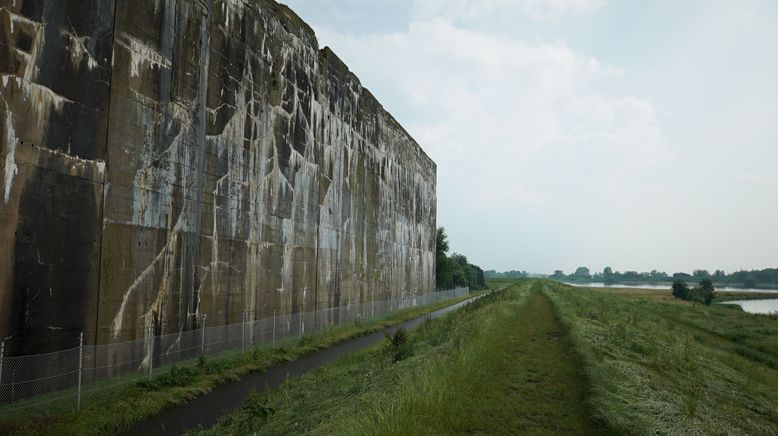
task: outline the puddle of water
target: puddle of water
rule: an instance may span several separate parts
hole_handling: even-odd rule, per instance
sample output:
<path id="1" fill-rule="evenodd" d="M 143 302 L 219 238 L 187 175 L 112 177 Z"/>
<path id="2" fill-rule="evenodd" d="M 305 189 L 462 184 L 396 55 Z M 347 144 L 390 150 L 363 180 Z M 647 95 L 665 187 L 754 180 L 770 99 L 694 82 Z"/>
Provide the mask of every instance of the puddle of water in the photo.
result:
<path id="1" fill-rule="evenodd" d="M 720 304 L 735 304 L 740 306 L 746 312 L 756 314 L 767 314 L 778 313 L 778 299 L 765 299 L 763 300 L 736 300 L 724 302 Z"/>

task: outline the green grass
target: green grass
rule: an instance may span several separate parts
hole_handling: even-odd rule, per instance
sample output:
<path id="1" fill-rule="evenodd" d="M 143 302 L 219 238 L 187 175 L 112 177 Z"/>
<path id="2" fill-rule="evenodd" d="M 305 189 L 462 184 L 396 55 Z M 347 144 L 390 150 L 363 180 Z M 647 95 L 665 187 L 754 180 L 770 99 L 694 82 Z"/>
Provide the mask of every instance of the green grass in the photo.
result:
<path id="1" fill-rule="evenodd" d="M 556 316 L 547 297 L 532 288 L 534 282 L 523 281 L 521 285 L 487 296 L 463 309 L 436 320 L 429 321 L 410 334 L 411 356 L 395 362 L 389 346 L 384 344 L 350 355 L 314 373 L 289 381 L 280 388 L 262 395 L 252 395 L 241 409 L 223 418 L 217 426 L 198 433 L 207 435 L 278 434 L 451 434 L 472 433 L 493 434 L 509 432 L 533 434 L 562 434 L 597 433 L 597 427 L 591 419 L 585 397 L 587 387 L 566 333 Z"/>
<path id="2" fill-rule="evenodd" d="M 83 435 L 115 434 L 159 413 L 166 408 L 184 403 L 208 392 L 217 386 L 237 380 L 253 372 L 262 371 L 275 364 L 294 360 L 307 353 L 326 348 L 349 339 L 388 327 L 456 303 L 470 297 L 466 296 L 427 306 L 399 311 L 386 318 L 333 328 L 323 334 L 305 337 L 300 340 L 286 343 L 276 348 L 265 347 L 192 361 L 162 371 L 151 380 L 136 381 L 132 378 L 117 387 L 110 386 L 97 392 L 95 398 L 78 412 L 73 411 L 46 415 L 27 413 L 20 413 L 14 416 L 0 418 L 0 434 Z"/>
<path id="3" fill-rule="evenodd" d="M 714 298 L 714 302 L 720 302 L 736 300 L 744 300 L 767 299 L 778 299 L 778 293 L 754 292 L 721 292 L 717 291 Z"/>
<path id="4" fill-rule="evenodd" d="M 753 315 L 724 306 L 689 303 L 654 294 L 618 293 L 570 287 L 545 281 L 544 287 L 570 331 L 578 353 L 584 361 L 590 388 L 589 401 L 595 418 L 622 434 L 778 434 L 778 374 L 776 363 L 778 356 L 778 317 Z"/>
<path id="5" fill-rule="evenodd" d="M 347 356 L 311 374 L 292 379 L 276 390 L 250 396 L 241 409 L 224 417 L 216 427 L 194 432 L 209 435 L 282 434 L 503 434 L 778 434 L 778 316 L 753 315 L 726 305 L 705 305 L 673 299 L 668 293 L 576 288 L 545 280 L 520 280 L 514 285 L 409 332 L 406 342 L 397 336 L 392 347 L 387 342 Z M 341 329 L 278 349 L 260 349 L 232 357 L 195 363 L 144 383 L 134 383 L 100 405 L 53 421 L 31 420 L 22 427 L 0 427 L 0 433 L 83 434 L 114 433 L 172 404 L 181 403 L 222 383 L 343 340 L 421 314 L 420 309 L 387 321 Z M 497 290 L 508 283 L 491 281 L 489 287 Z"/>

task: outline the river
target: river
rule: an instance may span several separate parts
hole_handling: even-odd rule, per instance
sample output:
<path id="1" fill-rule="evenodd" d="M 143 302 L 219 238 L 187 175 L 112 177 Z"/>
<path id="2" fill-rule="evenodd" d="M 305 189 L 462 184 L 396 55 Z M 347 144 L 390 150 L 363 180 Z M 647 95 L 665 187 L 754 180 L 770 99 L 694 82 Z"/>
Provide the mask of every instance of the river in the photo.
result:
<path id="1" fill-rule="evenodd" d="M 761 300 L 734 300 L 721 303 L 722 304 L 735 304 L 740 306 L 746 312 L 754 314 L 769 314 L 778 313 L 778 299 L 767 299 Z"/>
<path id="2" fill-rule="evenodd" d="M 620 284 L 606 285 L 600 282 L 601 283 L 564 283 L 576 287 L 603 288 L 614 288 L 637 289 L 670 290 L 671 286 L 670 284 L 662 285 L 649 285 L 651 284 L 636 285 Z M 774 293 L 778 294 L 778 290 L 753 289 L 743 288 L 721 287 L 715 287 L 716 291 L 726 292 L 745 293 L 750 293 L 754 292 L 763 293 Z"/>

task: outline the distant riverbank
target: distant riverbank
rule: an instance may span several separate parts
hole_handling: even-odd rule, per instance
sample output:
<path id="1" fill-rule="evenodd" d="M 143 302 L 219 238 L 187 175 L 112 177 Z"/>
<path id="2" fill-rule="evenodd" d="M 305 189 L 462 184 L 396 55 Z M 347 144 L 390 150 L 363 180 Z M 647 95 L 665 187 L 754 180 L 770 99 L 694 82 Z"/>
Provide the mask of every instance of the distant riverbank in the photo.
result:
<path id="1" fill-rule="evenodd" d="M 563 282 L 566 284 L 577 287 L 602 288 L 623 288 L 644 289 L 669 290 L 672 284 L 671 282 L 663 283 L 657 283 L 649 284 L 644 282 L 626 283 L 617 283 L 607 285 L 601 282 Z M 742 288 L 727 286 L 720 286 L 713 283 L 717 291 L 728 292 L 753 292 L 774 293 L 778 293 L 778 290 L 772 289 Z"/>

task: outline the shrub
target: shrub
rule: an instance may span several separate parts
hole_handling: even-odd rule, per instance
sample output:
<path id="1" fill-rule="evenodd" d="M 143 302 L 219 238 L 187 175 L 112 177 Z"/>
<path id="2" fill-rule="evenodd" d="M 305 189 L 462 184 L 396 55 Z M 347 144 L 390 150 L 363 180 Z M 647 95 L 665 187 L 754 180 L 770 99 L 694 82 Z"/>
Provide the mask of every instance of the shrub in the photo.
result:
<path id="1" fill-rule="evenodd" d="M 710 279 L 701 279 L 699 288 L 695 289 L 701 301 L 706 305 L 710 305 L 714 298 L 715 289 Z"/>
<path id="2" fill-rule="evenodd" d="M 710 305 L 714 299 L 715 293 L 715 289 L 710 279 L 704 279 L 700 281 L 700 286 L 690 289 L 684 281 L 680 280 L 674 281 L 672 285 L 672 293 L 674 297 L 684 300 L 691 301 L 698 301 L 706 305 Z"/>
<path id="3" fill-rule="evenodd" d="M 688 300 L 691 298 L 691 294 L 690 290 L 688 286 L 685 281 L 679 280 L 675 280 L 672 285 L 672 295 L 677 298 L 684 300 Z"/>
<path id="4" fill-rule="evenodd" d="M 270 406 L 268 400 L 264 398 L 253 389 L 248 395 L 245 403 L 242 409 L 243 412 L 248 414 L 253 417 L 265 421 L 271 415 L 275 413 L 275 409 Z"/>
<path id="5" fill-rule="evenodd" d="M 394 335 L 384 334 L 388 342 L 388 352 L 392 357 L 394 362 L 399 362 L 413 355 L 413 347 L 406 330 L 402 328 L 400 328 L 395 331 Z"/>

